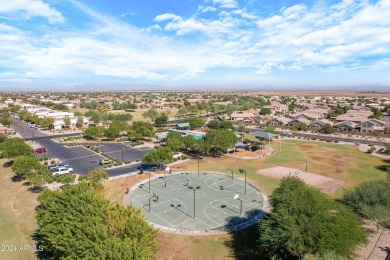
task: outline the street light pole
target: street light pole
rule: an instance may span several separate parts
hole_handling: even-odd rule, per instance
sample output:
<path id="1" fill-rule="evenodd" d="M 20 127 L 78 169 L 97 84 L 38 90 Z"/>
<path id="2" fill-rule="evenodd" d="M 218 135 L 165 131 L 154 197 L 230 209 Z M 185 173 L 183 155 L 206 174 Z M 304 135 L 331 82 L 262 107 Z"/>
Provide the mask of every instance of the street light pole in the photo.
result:
<path id="1" fill-rule="evenodd" d="M 242 200 L 240 199 L 238 194 L 237 193 L 234 197 L 235 200 L 239 200 L 240 202 L 240 213 L 239 213 L 241 216 L 242 212 Z"/>
<path id="2" fill-rule="evenodd" d="M 200 157 L 198 154 L 197 158 L 198 162 L 198 179 L 199 177 L 199 171 L 200 173 L 199 166 L 200 161 Z"/>
<path id="3" fill-rule="evenodd" d="M 123 151 L 124 153 L 124 148 L 122 148 L 122 163 L 124 163 L 124 156 Z"/>
<path id="4" fill-rule="evenodd" d="M 231 176 L 233 182 L 233 169 L 229 168 L 227 169 L 228 173 L 231 173 Z"/>
<path id="5" fill-rule="evenodd" d="M 246 170 L 243 169 L 239 169 L 240 174 L 241 173 L 245 173 L 245 196 L 246 194 L 246 188 L 247 184 L 246 177 Z"/>
<path id="6" fill-rule="evenodd" d="M 149 194 L 151 192 L 150 187 L 150 179 L 151 173 L 149 168 Z"/>
<path id="7" fill-rule="evenodd" d="M 194 192 L 194 215 L 193 217 L 195 220 L 196 216 L 196 205 L 195 207 L 196 203 L 196 190 L 201 188 L 201 186 L 193 187 L 194 186 L 189 186 L 188 188 L 193 190 Z"/>

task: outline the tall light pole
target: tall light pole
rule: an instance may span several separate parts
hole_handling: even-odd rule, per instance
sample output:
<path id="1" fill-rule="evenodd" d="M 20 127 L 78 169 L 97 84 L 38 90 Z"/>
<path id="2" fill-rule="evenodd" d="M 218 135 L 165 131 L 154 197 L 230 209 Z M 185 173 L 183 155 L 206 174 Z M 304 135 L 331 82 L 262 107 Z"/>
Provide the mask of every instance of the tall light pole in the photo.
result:
<path id="1" fill-rule="evenodd" d="M 246 177 L 246 170 L 242 169 L 239 169 L 240 174 L 241 173 L 245 173 L 245 193 L 244 193 L 246 196 L 246 188 L 247 184 Z"/>
<path id="2" fill-rule="evenodd" d="M 195 212 L 196 208 L 195 206 L 196 204 L 196 196 L 195 198 L 196 194 L 196 190 L 201 188 L 201 186 L 195 186 L 197 187 L 189 186 L 188 188 L 193 190 L 194 192 L 194 217 L 193 217 L 195 220 L 196 216 L 196 212 L 195 214 L 196 210 Z"/>
<path id="3" fill-rule="evenodd" d="M 231 174 L 232 182 L 233 180 L 233 169 L 229 168 L 227 170 L 229 175 L 230 172 Z"/>
<path id="4" fill-rule="evenodd" d="M 198 177 L 199 179 L 200 169 L 199 165 L 200 163 L 200 157 L 198 154 L 197 158 L 198 164 Z"/>
<path id="5" fill-rule="evenodd" d="M 151 171 L 149 168 L 149 194 L 151 191 L 150 185 L 151 179 L 150 181 L 151 175 Z"/>
<path id="6" fill-rule="evenodd" d="M 124 163 L 124 148 L 122 148 L 122 163 Z"/>
<path id="7" fill-rule="evenodd" d="M 240 213 L 239 213 L 241 216 L 242 212 L 242 200 L 240 199 L 238 194 L 237 193 L 234 197 L 235 200 L 239 200 L 240 202 Z"/>

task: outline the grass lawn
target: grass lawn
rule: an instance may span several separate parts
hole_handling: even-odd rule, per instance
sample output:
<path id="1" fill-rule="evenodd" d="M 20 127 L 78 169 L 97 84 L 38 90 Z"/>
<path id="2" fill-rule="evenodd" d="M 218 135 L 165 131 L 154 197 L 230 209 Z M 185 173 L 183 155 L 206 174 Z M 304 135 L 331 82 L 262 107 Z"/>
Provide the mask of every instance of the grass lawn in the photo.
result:
<path id="1" fill-rule="evenodd" d="M 227 172 L 227 168 L 232 168 L 235 175 L 243 175 L 238 172 L 238 168 L 242 168 L 246 169 L 248 177 L 257 183 L 269 193 L 278 185 L 280 181 L 259 175 L 254 173 L 259 169 L 271 167 L 275 164 L 279 164 L 285 166 L 298 168 L 306 164 L 309 166 L 307 171 L 340 179 L 347 181 L 343 189 L 350 189 L 360 183 L 372 180 L 383 179 L 386 177 L 386 172 L 380 169 L 380 166 L 386 165 L 386 161 L 380 158 L 362 152 L 355 146 L 312 141 L 294 140 L 283 140 L 282 147 L 282 151 L 278 151 L 279 147 L 279 142 L 274 140 L 274 147 L 277 152 L 270 156 L 253 160 L 246 160 L 225 156 L 218 158 L 206 158 L 201 161 L 200 166 L 201 171 L 214 171 Z M 175 171 L 197 171 L 197 163 L 196 160 L 177 165 L 172 169 Z M 342 193 L 336 193 L 336 197 Z"/>
<path id="2" fill-rule="evenodd" d="M 15 245 L 19 248 L 20 245 L 34 245 L 37 243 L 31 238 L 37 227 L 35 216 L 35 208 L 38 204 L 36 199 L 37 195 L 28 190 L 28 186 L 23 185 L 24 181 L 20 182 L 14 182 L 10 179 L 14 176 L 10 168 L 4 168 L 3 166 L 8 160 L 4 159 L 0 159 L 0 189 L 1 193 L 0 200 L 0 245 Z M 5 259 L 10 260 L 15 259 L 36 259 L 34 252 L 26 251 L 6 252 L 0 251 L 0 259 Z"/>

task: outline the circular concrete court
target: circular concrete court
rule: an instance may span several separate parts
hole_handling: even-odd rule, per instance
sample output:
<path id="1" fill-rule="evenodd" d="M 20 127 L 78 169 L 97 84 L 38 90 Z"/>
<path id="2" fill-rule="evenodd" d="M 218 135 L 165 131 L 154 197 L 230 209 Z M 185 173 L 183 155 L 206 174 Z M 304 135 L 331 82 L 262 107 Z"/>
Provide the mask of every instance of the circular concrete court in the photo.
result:
<path id="1" fill-rule="evenodd" d="M 208 173 L 200 173 L 199 179 L 197 173 L 178 173 L 176 174 L 167 174 L 165 180 L 163 176 L 156 176 L 151 179 L 149 193 L 149 181 L 148 179 L 138 184 L 131 189 L 129 194 L 131 204 L 140 209 L 151 225 L 155 228 L 172 233 L 202 235 L 207 234 L 215 234 L 242 229 L 256 223 L 256 221 L 264 216 L 265 205 L 267 205 L 267 196 L 247 182 L 245 196 L 245 183 L 243 179 L 235 178 L 232 179 L 231 176 Z M 194 188 L 195 190 L 195 212 L 194 209 Z M 233 199 L 238 194 L 238 199 Z M 158 196 L 158 200 L 154 196 Z"/>

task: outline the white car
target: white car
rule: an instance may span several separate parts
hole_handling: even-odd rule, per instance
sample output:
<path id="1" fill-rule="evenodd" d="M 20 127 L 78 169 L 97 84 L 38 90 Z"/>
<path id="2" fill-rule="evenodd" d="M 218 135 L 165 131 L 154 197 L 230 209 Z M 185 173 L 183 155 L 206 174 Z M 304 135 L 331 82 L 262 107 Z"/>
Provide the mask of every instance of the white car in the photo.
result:
<path id="1" fill-rule="evenodd" d="M 55 168 L 51 170 L 52 174 L 54 175 L 58 174 L 60 175 L 68 173 L 73 173 L 73 168 L 61 167 L 57 167 L 59 168 Z"/>

